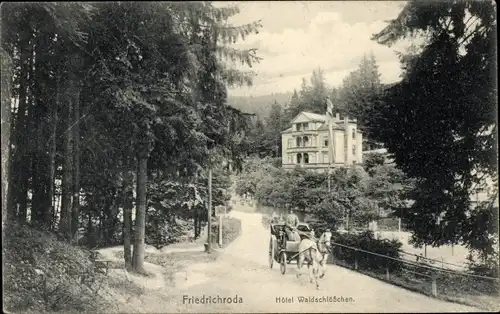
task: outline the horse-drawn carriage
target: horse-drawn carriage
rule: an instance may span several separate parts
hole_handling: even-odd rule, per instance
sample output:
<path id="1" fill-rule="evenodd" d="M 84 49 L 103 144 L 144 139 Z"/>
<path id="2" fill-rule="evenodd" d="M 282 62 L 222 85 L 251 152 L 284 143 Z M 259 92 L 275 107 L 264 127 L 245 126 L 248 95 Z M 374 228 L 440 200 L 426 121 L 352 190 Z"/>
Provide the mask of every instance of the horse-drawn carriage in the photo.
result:
<path id="1" fill-rule="evenodd" d="M 293 261 L 298 262 L 299 248 L 300 241 L 291 241 L 287 239 L 284 223 L 279 223 L 275 224 L 271 224 L 270 229 L 271 237 L 269 247 L 269 265 L 271 269 L 275 261 L 280 264 L 280 269 L 282 274 L 285 274 L 287 265 Z M 312 230 L 307 223 L 299 223 L 296 229 L 302 240 L 303 239 L 310 236 Z"/>

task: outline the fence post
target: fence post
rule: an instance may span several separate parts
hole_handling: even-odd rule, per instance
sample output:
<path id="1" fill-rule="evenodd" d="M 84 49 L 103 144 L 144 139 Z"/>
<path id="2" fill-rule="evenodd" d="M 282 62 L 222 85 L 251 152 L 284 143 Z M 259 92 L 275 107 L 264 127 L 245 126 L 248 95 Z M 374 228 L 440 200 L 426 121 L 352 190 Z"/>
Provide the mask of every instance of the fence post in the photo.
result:
<path id="1" fill-rule="evenodd" d="M 219 213 L 219 232 L 218 237 L 219 247 L 222 247 L 222 231 L 223 233 L 222 227 L 223 229 L 222 222 L 222 214 Z"/>
<path id="2" fill-rule="evenodd" d="M 355 250 L 354 252 L 355 266 L 354 264 L 355 270 L 358 270 L 358 263 L 357 254 L 357 250 Z"/>
<path id="3" fill-rule="evenodd" d="M 431 278 L 432 282 L 431 283 L 431 292 L 433 297 L 437 297 L 437 276 L 435 272 L 433 272 Z"/>
<path id="4" fill-rule="evenodd" d="M 386 278 L 388 282 L 390 280 L 389 265 L 389 261 L 387 261 L 386 266 Z"/>

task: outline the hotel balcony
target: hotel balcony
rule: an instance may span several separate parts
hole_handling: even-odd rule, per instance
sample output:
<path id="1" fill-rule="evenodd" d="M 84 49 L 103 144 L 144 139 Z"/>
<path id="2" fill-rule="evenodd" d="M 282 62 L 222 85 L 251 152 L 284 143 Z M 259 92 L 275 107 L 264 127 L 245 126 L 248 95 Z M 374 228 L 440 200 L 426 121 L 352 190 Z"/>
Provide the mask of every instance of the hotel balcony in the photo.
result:
<path id="1" fill-rule="evenodd" d="M 303 152 L 312 151 L 316 152 L 318 150 L 318 146 L 316 145 L 312 145 L 308 146 L 296 146 L 288 147 L 286 150 L 287 154 L 289 152 Z"/>
<path id="2" fill-rule="evenodd" d="M 312 130 L 293 130 L 289 133 L 292 135 L 316 135 L 318 134 L 318 130 L 314 130 L 310 129 Z"/>
<path id="3" fill-rule="evenodd" d="M 318 170 L 324 170 L 326 171 L 331 164 L 327 163 L 304 163 L 296 164 L 298 163 L 294 163 L 292 164 L 284 164 L 281 166 L 285 169 L 292 169 L 298 167 L 305 169 Z M 335 163 L 330 166 L 333 168 L 345 167 L 346 165 L 343 163 Z M 355 165 L 351 165 L 349 166 L 353 166 Z"/>

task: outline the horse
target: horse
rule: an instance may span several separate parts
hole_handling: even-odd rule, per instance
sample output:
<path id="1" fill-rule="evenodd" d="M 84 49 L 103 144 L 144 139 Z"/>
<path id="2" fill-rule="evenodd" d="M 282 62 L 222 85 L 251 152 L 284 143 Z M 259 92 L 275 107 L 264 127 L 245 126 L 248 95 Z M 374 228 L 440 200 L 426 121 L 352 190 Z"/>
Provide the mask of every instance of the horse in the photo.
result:
<path id="1" fill-rule="evenodd" d="M 301 275 L 300 270 L 304 262 L 307 261 L 308 265 L 310 281 L 312 284 L 314 280 L 316 285 L 316 289 L 319 289 L 319 285 L 318 280 L 324 277 L 325 273 L 325 265 L 328 255 L 328 247 L 331 240 L 332 235 L 330 230 L 326 230 L 320 237 L 316 242 L 308 238 L 304 238 L 299 245 L 299 253 L 298 266 L 299 272 L 297 275 L 298 278 Z M 320 267 L 322 271 L 322 274 L 318 276 Z M 313 232 L 311 232 L 311 237 L 314 238 Z"/>

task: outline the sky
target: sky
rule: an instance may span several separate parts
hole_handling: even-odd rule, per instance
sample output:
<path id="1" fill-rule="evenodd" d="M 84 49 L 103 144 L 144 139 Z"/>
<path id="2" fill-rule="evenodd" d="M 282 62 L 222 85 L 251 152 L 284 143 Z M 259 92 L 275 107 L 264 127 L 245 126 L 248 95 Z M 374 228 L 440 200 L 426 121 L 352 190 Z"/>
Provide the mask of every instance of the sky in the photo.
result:
<path id="1" fill-rule="evenodd" d="M 257 34 L 250 35 L 243 41 L 237 42 L 233 47 L 242 49 L 257 48 L 259 57 L 263 59 L 251 68 L 238 66 L 242 70 L 252 70 L 256 72 L 253 86 L 228 89 L 229 94 L 235 96 L 254 96 L 293 91 L 300 88 L 302 77 L 309 78 L 315 68 L 321 67 L 325 74 L 326 82 L 329 86 L 339 86 L 347 75 L 356 68 L 364 54 L 372 52 L 376 57 L 383 84 L 398 81 L 400 73 L 400 64 L 395 52 L 404 50 L 404 43 L 390 48 L 370 40 L 371 35 L 383 29 L 387 21 L 396 17 L 405 3 L 401 1 L 285 1 L 259 2 L 249 1 L 247 2 L 236 2 L 241 12 L 231 18 L 230 24 L 239 25 L 261 20 L 262 27 Z M 219 2 L 217 6 L 226 6 L 229 2 Z"/>

